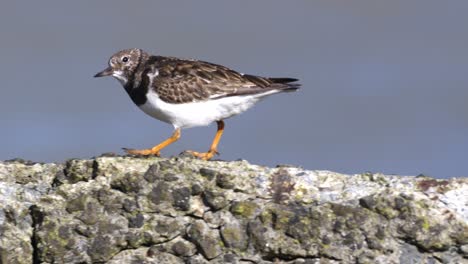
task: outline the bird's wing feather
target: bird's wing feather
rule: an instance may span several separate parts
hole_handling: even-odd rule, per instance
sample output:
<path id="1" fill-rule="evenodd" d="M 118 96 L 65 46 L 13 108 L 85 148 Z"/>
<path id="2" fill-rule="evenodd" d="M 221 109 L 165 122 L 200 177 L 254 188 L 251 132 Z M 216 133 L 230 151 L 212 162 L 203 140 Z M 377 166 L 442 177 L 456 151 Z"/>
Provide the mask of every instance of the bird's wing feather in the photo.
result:
<path id="1" fill-rule="evenodd" d="M 161 100 L 171 103 L 182 103 L 202 101 L 210 99 L 217 99 L 230 96 L 256 94 L 266 92 L 270 90 L 278 90 L 291 88 L 291 84 L 284 83 L 275 80 L 283 80 L 295 81 L 295 79 L 281 78 L 273 79 L 250 75 L 244 75 L 223 66 L 202 61 L 186 60 L 174 58 L 166 58 L 159 62 L 158 66 L 159 74 L 153 82 L 153 89 L 157 90 Z"/>

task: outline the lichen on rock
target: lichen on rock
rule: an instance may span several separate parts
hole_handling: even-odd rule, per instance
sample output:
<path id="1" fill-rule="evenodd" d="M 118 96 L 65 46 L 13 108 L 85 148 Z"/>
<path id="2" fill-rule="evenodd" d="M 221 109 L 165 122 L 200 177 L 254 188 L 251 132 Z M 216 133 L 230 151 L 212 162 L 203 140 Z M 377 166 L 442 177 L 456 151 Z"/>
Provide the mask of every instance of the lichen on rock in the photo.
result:
<path id="1" fill-rule="evenodd" d="M 425 177 L 392 176 L 370 173 L 347 175 L 326 171 L 312 171 L 290 166 L 274 168 L 252 165 L 245 161 L 202 161 L 185 157 L 170 158 L 115 156 L 81 160 L 74 159 L 61 164 L 44 164 L 14 160 L 0 163 L 0 263 L 462 263 L 468 259 L 468 179 L 437 180 Z"/>

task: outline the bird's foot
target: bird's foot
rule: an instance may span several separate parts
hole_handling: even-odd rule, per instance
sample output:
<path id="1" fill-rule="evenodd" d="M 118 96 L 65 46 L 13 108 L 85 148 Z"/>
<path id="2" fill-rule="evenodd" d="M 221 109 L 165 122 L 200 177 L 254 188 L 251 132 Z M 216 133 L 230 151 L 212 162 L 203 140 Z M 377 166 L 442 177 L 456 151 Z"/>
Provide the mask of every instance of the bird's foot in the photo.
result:
<path id="1" fill-rule="evenodd" d="M 214 155 L 218 155 L 219 153 L 215 150 L 210 150 L 207 152 L 198 152 L 189 150 L 185 151 L 193 156 L 203 160 L 210 160 Z"/>
<path id="2" fill-rule="evenodd" d="M 124 151 L 129 154 L 136 155 L 143 155 L 147 156 L 150 155 L 154 155 L 159 157 L 160 156 L 160 152 L 159 150 L 151 149 L 141 149 L 143 150 L 133 149 L 123 148 Z"/>

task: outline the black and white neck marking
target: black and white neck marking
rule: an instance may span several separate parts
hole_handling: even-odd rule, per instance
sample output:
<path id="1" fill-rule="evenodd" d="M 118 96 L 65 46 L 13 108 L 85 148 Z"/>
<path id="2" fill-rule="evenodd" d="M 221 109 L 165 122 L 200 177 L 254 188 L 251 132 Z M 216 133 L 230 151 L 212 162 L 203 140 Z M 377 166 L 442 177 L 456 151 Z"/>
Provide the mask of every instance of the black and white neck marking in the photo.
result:
<path id="1" fill-rule="evenodd" d="M 153 85 L 154 78 L 155 78 L 160 74 L 155 64 L 157 57 L 152 55 L 146 62 L 142 62 L 141 68 L 137 69 L 132 76 L 128 79 L 124 76 L 115 77 L 121 82 L 130 97 L 134 103 L 138 106 L 142 105 L 146 103 L 147 99 L 146 95 Z"/>

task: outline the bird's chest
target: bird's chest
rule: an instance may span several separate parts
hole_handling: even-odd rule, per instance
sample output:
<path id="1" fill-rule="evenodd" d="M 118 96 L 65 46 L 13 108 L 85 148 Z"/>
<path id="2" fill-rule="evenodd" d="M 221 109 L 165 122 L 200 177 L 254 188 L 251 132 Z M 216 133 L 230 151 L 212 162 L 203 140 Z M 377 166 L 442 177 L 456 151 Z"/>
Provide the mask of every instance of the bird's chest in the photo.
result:
<path id="1" fill-rule="evenodd" d="M 147 99 L 146 95 L 148 91 L 148 87 L 145 84 L 141 83 L 136 87 L 135 88 L 133 82 L 127 82 L 124 86 L 124 88 L 127 93 L 133 102 L 134 103 L 138 106 L 142 105 L 146 103 Z"/>
<path id="2" fill-rule="evenodd" d="M 252 106 L 258 99 L 251 96 L 233 97 L 229 97 L 216 100 L 210 100 L 199 102 L 195 102 L 176 104 L 166 102 L 160 99 L 156 92 L 150 91 L 146 96 L 148 101 L 138 107 L 147 114 L 161 121 L 172 124 L 177 128 L 185 128 L 208 125 L 212 122 L 225 119 L 243 112 Z"/>
<path id="3" fill-rule="evenodd" d="M 137 90 L 133 90 L 129 92 L 128 93 L 132 101 L 138 106 L 145 104 L 147 101 L 146 93 L 145 91 Z"/>
<path id="4" fill-rule="evenodd" d="M 147 114 L 152 117 L 164 122 L 169 123 L 173 123 L 176 117 L 176 113 L 174 111 L 175 106 L 169 103 L 167 103 L 160 99 L 158 95 L 154 92 L 150 92 L 145 95 L 145 102 L 142 104 L 137 104 L 140 109 Z"/>
<path id="5" fill-rule="evenodd" d="M 130 79 L 124 86 L 125 89 L 128 94 L 133 102 L 138 106 L 144 105 L 147 101 L 147 95 L 153 84 L 154 78 L 158 77 L 158 73 L 157 69 L 149 68 L 145 70 L 137 73 L 133 75 Z"/>

